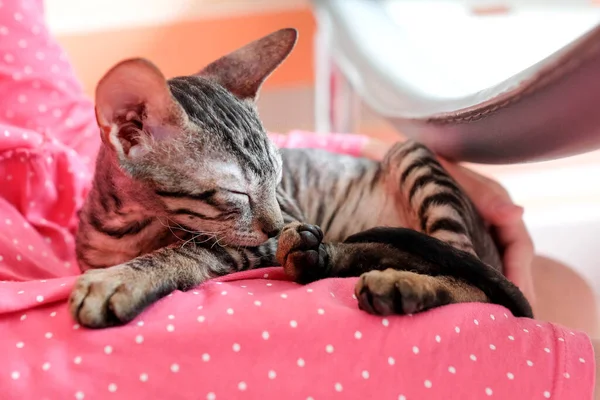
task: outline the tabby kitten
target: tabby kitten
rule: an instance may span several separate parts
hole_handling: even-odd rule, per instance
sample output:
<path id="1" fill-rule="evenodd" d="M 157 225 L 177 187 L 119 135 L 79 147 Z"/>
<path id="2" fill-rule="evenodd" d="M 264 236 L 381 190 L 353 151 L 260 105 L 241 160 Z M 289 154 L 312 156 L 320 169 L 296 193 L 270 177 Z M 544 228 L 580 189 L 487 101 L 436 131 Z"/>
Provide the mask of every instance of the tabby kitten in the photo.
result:
<path id="1" fill-rule="evenodd" d="M 113 67 L 98 84 L 96 95 L 96 114 L 103 143 L 98 156 L 93 187 L 81 211 L 76 250 L 80 266 L 88 271 L 79 278 L 70 297 L 70 309 L 75 319 L 84 326 L 95 328 L 126 323 L 136 317 L 146 306 L 175 290 L 188 290 L 213 277 L 248 269 L 280 264 L 296 281 L 304 283 L 332 276 L 361 276 L 355 288 L 360 308 L 377 315 L 412 313 L 451 303 L 478 301 L 503 303 L 517 315 L 531 316 L 531 308 L 518 289 L 503 277 L 497 249 L 468 198 L 423 145 L 410 142 L 394 146 L 382 163 L 315 150 L 289 149 L 278 151 L 268 138 L 256 111 L 255 101 L 261 84 L 292 50 L 298 36 L 294 29 L 281 29 L 213 62 L 196 75 L 166 79 L 152 63 L 141 59 L 126 60 Z"/>

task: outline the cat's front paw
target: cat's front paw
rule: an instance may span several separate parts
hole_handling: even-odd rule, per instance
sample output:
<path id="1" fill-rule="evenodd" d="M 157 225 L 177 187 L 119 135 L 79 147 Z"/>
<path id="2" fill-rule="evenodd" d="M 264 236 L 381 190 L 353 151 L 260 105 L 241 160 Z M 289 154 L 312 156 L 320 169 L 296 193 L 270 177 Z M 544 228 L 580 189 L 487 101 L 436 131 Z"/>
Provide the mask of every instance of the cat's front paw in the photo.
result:
<path id="1" fill-rule="evenodd" d="M 145 305 L 147 296 L 144 286 L 135 270 L 125 265 L 102 269 L 89 270 L 78 278 L 70 296 L 69 303 L 70 312 L 76 321 L 83 326 L 91 328 L 101 328 L 124 324 L 135 318 L 141 311 Z"/>
<path id="2" fill-rule="evenodd" d="M 410 314 L 422 311 L 448 303 L 448 293 L 432 282 L 433 277 L 410 272 L 391 269 L 387 269 L 383 271 L 375 270 L 362 274 L 355 286 L 355 294 L 358 300 L 359 308 L 374 315 Z"/>
<path id="3" fill-rule="evenodd" d="M 322 243 L 323 238 L 323 234 L 321 230 L 318 226 L 294 222 L 285 226 L 280 234 L 276 256 L 277 260 L 283 267 L 286 274 L 291 277 L 297 282 L 306 283 L 319 279 L 326 265 L 327 259 L 326 249 Z"/>

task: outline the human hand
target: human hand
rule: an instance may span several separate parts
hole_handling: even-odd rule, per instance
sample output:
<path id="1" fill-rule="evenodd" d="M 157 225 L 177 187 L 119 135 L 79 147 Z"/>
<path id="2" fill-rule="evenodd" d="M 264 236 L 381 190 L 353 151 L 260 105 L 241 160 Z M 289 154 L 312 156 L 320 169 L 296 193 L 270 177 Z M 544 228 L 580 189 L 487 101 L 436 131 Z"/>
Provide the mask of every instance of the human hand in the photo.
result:
<path id="1" fill-rule="evenodd" d="M 495 241 L 501 251 L 506 277 L 520 288 L 533 307 L 535 302 L 535 295 L 532 274 L 532 263 L 534 256 L 534 248 L 532 240 L 523 221 L 523 208 L 514 204 L 507 191 L 497 182 L 459 165 L 439 158 L 442 165 L 466 192 L 483 218 L 495 231 Z M 378 160 L 382 159 L 391 145 L 377 140 L 371 140 L 363 149 L 363 156 Z"/>

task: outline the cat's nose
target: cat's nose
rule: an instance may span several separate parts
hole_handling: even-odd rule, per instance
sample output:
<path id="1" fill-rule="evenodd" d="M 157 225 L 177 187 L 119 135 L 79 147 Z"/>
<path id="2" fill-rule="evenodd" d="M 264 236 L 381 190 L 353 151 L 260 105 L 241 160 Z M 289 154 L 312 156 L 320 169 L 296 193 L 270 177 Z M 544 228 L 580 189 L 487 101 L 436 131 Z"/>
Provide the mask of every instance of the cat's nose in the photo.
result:
<path id="1" fill-rule="evenodd" d="M 259 220 L 259 225 L 261 230 L 268 238 L 272 238 L 278 235 L 282 229 L 284 225 L 283 217 L 280 212 L 279 214 L 272 215 L 267 218 L 263 218 Z"/>
<path id="2" fill-rule="evenodd" d="M 255 208 L 255 217 L 254 228 L 261 232 L 269 238 L 272 238 L 278 235 L 284 225 L 284 221 L 283 216 L 275 195 L 273 195 L 264 199 L 260 207 Z"/>

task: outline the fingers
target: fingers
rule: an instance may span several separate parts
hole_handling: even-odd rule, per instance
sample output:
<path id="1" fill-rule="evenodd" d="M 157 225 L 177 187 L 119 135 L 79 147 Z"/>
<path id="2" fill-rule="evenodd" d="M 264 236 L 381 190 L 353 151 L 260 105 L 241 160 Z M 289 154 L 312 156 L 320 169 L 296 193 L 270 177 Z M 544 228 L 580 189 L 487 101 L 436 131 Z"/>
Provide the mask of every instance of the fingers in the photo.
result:
<path id="1" fill-rule="evenodd" d="M 503 261 L 506 277 L 518 286 L 530 302 L 534 305 L 535 299 L 532 271 L 532 264 L 534 256 L 534 244 L 522 220 L 514 224 L 506 224 L 495 229 L 498 243 L 503 247 Z"/>

